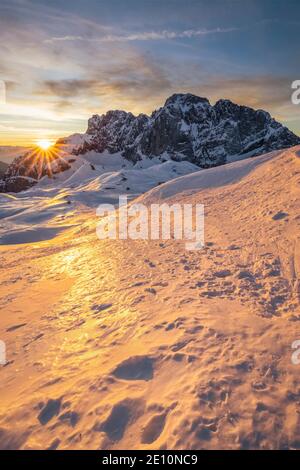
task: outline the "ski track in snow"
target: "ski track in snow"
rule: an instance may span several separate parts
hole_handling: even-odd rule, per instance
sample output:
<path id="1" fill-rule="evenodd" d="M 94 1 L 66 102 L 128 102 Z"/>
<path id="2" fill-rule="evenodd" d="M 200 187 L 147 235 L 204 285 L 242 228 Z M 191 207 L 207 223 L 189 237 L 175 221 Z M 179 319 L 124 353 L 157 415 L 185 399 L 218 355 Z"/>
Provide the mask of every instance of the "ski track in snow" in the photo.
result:
<path id="1" fill-rule="evenodd" d="M 98 241 L 95 232 L 94 198 L 99 190 L 99 180 L 90 180 L 86 205 L 81 189 L 62 187 L 56 192 L 49 188 L 35 188 L 1 205 L 1 211 L 21 211 L 11 216 L 12 234 L 18 224 L 28 231 L 35 213 L 46 218 L 37 222 L 40 229 L 54 225 L 53 217 L 63 216 L 68 222 L 62 221 L 63 230 L 45 240 L 21 245 L 4 244 L 0 248 L 1 284 L 1 338 L 6 342 L 8 363 L 1 370 L 0 440 L 2 448 L 67 449 L 133 449 L 300 448 L 300 401 L 299 368 L 291 363 L 291 343 L 299 337 L 299 228 L 300 150 L 297 148 L 182 177 L 158 187 L 139 197 L 140 202 L 205 203 L 205 249 L 198 251 L 186 251 L 184 242 L 172 240 L 142 241 Z M 64 206 L 61 202 L 66 195 L 73 202 Z M 37 211 L 33 210 L 30 200 L 33 196 Z M 22 204 L 28 204 L 28 209 L 21 210 Z"/>

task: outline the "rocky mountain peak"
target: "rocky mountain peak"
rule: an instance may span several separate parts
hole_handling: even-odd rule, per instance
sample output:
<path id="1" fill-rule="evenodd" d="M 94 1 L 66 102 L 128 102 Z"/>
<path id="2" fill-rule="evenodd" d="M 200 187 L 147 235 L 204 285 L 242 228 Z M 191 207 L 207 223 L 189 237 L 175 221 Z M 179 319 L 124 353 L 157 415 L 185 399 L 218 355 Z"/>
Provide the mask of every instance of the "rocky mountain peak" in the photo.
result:
<path id="1" fill-rule="evenodd" d="M 98 153 L 108 152 L 112 154 L 119 153 L 126 159 L 134 163 L 143 159 L 173 160 L 178 161 L 186 160 L 203 168 L 211 167 L 248 157 L 252 157 L 275 150 L 279 150 L 300 144 L 300 138 L 270 116 L 268 112 L 236 104 L 227 99 L 222 99 L 211 105 L 208 99 L 191 94 L 175 93 L 167 99 L 164 106 L 155 111 L 149 116 L 142 114 L 135 116 L 130 112 L 119 110 L 109 111 L 105 114 L 92 116 L 88 122 L 88 127 L 85 134 L 71 136 L 58 141 L 68 146 L 74 155 L 84 154 L 90 151 Z M 11 177 L 22 176 L 39 177 L 39 173 L 31 168 L 29 175 L 26 168 L 30 162 L 22 157 L 20 161 L 14 162 L 7 171 L 4 177 L 8 182 Z M 66 170 L 63 166 L 58 171 Z"/>
<path id="2" fill-rule="evenodd" d="M 182 107 L 186 107 L 203 105 L 210 105 L 209 100 L 206 98 L 201 97 L 194 95 L 190 93 L 182 94 L 184 93 L 175 93 L 168 98 L 165 103 L 165 107 L 169 106 Z"/>

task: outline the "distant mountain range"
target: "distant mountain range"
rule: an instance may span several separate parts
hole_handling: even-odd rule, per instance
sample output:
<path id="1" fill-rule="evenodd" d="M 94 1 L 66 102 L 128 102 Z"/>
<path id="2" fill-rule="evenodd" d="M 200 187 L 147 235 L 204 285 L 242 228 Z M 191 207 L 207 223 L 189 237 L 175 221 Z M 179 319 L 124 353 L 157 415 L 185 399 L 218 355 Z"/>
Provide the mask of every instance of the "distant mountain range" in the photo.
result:
<path id="1" fill-rule="evenodd" d="M 18 146 L 0 146 L 0 161 L 4 163 L 10 164 L 16 157 L 21 155 L 28 151 L 29 151 L 30 147 Z"/>
<path id="2" fill-rule="evenodd" d="M 160 162 L 170 160 L 191 162 L 201 168 L 208 168 L 249 157 L 254 157 L 271 151 L 283 149 L 300 144 L 300 138 L 270 116 L 268 112 L 238 105 L 228 100 L 220 100 L 212 106 L 207 99 L 190 94 L 174 94 L 166 100 L 165 105 L 148 116 L 143 113 L 135 117 L 132 113 L 118 110 L 110 111 L 103 115 L 95 115 L 89 119 L 86 134 L 77 134 L 58 140 L 57 144 L 71 155 L 83 155 L 89 152 L 119 154 L 125 159 L 135 163 L 147 159 L 154 159 Z M 30 157 L 25 154 L 14 161 L 7 170 L 0 186 L 1 191 L 19 191 L 31 186 L 44 176 L 49 176 L 49 168 L 47 164 L 34 163 Z M 56 173 L 70 169 L 73 159 L 57 159 L 52 162 L 53 168 L 50 173 Z"/>
<path id="3" fill-rule="evenodd" d="M 176 94 L 168 98 L 164 106 L 153 112 L 150 117 L 143 114 L 136 117 L 124 111 L 111 111 L 101 116 L 95 115 L 88 122 L 88 128 L 86 134 L 82 136 L 83 142 L 77 148 L 75 153 L 80 154 L 92 150 L 99 152 L 106 150 L 112 152 L 122 152 L 124 158 L 135 161 L 146 157 L 151 158 L 157 156 L 161 158 L 177 160 L 187 160 L 202 167 L 211 167 L 242 158 L 259 155 L 275 150 L 289 147 L 300 143 L 300 138 L 272 118 L 268 112 L 237 105 L 228 100 L 219 100 L 213 107 L 207 99 L 190 94 Z"/>

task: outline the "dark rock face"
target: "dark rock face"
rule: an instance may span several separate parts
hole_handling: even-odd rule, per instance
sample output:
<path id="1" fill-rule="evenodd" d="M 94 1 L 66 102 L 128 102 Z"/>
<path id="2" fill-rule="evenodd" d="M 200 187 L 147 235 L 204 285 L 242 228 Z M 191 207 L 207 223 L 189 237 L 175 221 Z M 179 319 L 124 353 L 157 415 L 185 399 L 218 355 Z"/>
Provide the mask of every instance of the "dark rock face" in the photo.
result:
<path id="1" fill-rule="evenodd" d="M 83 145 L 74 153 L 85 153 L 90 150 L 95 150 L 100 153 L 107 149 L 111 153 L 122 151 L 126 153 L 130 154 L 130 149 L 135 142 L 139 141 L 148 122 L 149 118 L 148 116 L 142 114 L 136 117 L 132 114 L 124 111 L 116 111 L 108 111 L 106 114 L 101 116 L 95 115 L 88 121 L 87 138 Z"/>
<path id="2" fill-rule="evenodd" d="M 7 178 L 3 180 L 0 180 L 0 193 L 3 192 L 3 193 L 8 192 L 15 192 L 15 193 L 23 191 L 33 186 L 38 181 L 20 176 L 16 176 L 16 177 Z"/>
<path id="3" fill-rule="evenodd" d="M 268 112 L 234 104 L 228 100 L 219 100 L 213 107 L 207 99 L 190 94 L 174 94 L 166 100 L 165 105 L 148 116 L 140 113 L 136 118 L 132 113 L 118 110 L 108 112 L 104 115 L 95 115 L 89 119 L 87 132 L 60 139 L 57 143 L 67 145 L 74 155 L 84 154 L 89 151 L 115 153 L 120 151 L 123 157 L 135 163 L 144 158 L 157 158 L 161 161 L 172 159 L 177 161 L 186 160 L 203 168 L 221 165 L 229 161 L 260 155 L 271 151 L 283 149 L 300 144 L 300 138 L 272 118 Z M 14 160 L 0 180 L 0 192 L 17 192 L 29 188 L 45 175 L 51 176 L 71 168 L 70 163 L 57 156 L 50 163 L 45 159 L 36 159 L 35 155 L 28 153 Z"/>
<path id="4" fill-rule="evenodd" d="M 7 169 L 9 165 L 0 161 L 0 180 L 1 178 L 5 173 L 5 172 Z"/>
<path id="5" fill-rule="evenodd" d="M 266 112 L 235 104 L 228 100 L 219 100 L 213 107 L 207 99 L 188 94 L 176 94 L 168 98 L 164 106 L 153 112 L 151 116 L 141 115 L 135 117 L 130 113 L 122 111 L 110 111 L 106 114 L 101 116 L 96 115 L 89 119 L 87 133 L 88 139 L 73 152 L 77 154 L 81 154 L 91 150 L 98 152 L 108 151 L 112 153 L 121 151 L 125 158 L 135 162 L 145 157 L 149 158 L 158 157 L 162 159 L 187 160 L 202 167 L 209 167 L 224 164 L 232 158 L 237 159 L 247 156 L 256 156 L 274 150 L 278 150 L 300 144 L 300 138 L 276 121 Z"/>

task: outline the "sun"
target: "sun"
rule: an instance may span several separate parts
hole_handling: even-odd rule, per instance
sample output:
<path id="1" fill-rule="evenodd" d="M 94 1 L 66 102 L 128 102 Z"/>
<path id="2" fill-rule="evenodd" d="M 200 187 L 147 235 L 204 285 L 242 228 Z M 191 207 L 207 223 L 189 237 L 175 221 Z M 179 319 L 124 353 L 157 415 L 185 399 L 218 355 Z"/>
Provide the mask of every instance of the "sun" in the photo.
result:
<path id="1" fill-rule="evenodd" d="M 37 143 L 38 147 L 39 147 L 43 150 L 48 150 L 52 145 L 51 141 L 50 141 L 46 139 L 41 139 L 43 140 L 38 140 Z"/>

